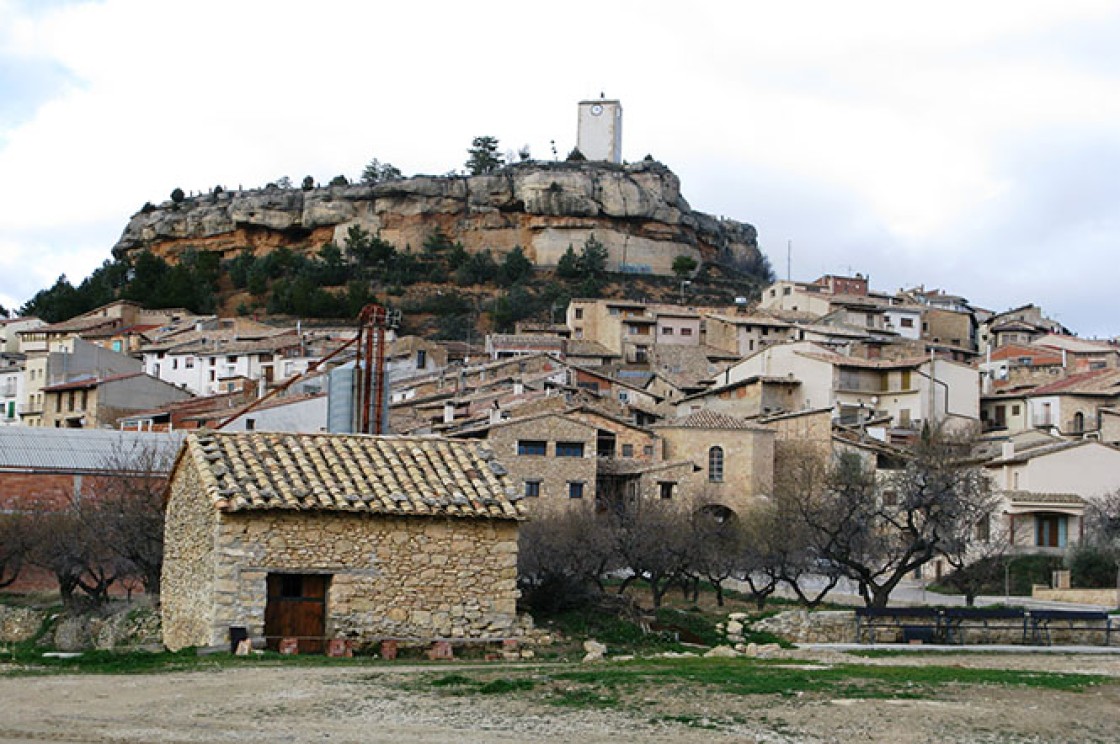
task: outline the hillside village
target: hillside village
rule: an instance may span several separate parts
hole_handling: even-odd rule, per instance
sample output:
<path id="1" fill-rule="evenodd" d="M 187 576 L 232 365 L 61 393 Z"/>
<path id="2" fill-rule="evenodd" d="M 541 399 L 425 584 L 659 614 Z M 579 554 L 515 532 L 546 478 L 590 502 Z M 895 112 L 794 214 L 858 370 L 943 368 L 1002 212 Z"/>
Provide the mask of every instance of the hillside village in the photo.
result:
<path id="1" fill-rule="evenodd" d="M 514 334 L 491 334 L 474 345 L 389 334 L 385 357 L 391 434 L 483 440 L 497 453 L 530 506 L 578 499 L 603 504 L 624 494 L 687 499 L 703 495 L 736 512 L 772 488 L 775 443 L 791 439 L 860 450 L 873 460 L 914 442 L 925 424 L 978 429 L 989 446 L 988 471 L 1020 510 L 1021 542 L 1059 548 L 1075 542 L 1084 499 L 1113 488 L 1120 441 L 1120 345 L 1077 338 L 1032 304 L 997 313 L 972 307 L 965 298 L 920 288 L 888 295 L 858 276 L 774 282 L 755 303 L 713 308 L 607 299 L 574 299 L 562 324 L 525 324 Z M 60 323 L 44 324 L 31 317 L 3 321 L 4 367 L 0 375 L 0 418 L 9 434 L 32 438 L 45 428 L 173 432 L 220 427 L 226 431 L 330 432 L 331 370 L 353 362 L 352 351 L 315 370 L 316 363 L 354 337 L 357 327 L 278 328 L 248 319 L 193 315 L 183 310 L 147 310 L 124 300 Z M 1063 508 L 1069 521 L 1053 538 L 1024 525 L 1050 511 L 1036 504 L 1053 491 L 1081 497 Z"/>
<path id="2" fill-rule="evenodd" d="M 383 362 L 359 361 L 358 324 L 267 323 L 247 315 L 202 314 L 120 300 L 56 323 L 24 316 L 0 321 L 0 508 L 10 513 L 61 504 L 87 480 L 137 471 L 128 464 L 106 465 L 124 443 L 154 442 L 170 456 L 155 477 L 171 474 L 169 532 L 194 542 L 168 543 L 175 558 L 165 619 L 176 647 L 214 643 L 229 624 L 268 625 L 266 593 L 328 591 L 302 575 L 315 568 L 343 576 L 367 539 L 348 522 L 306 530 L 284 517 L 255 528 L 247 515 L 270 509 L 369 512 L 380 517 L 459 516 L 472 527 L 452 539 L 429 525 L 374 542 L 403 544 L 398 562 L 428 544 L 459 571 L 441 590 L 438 614 L 412 594 L 373 608 L 361 599 L 368 576 L 338 579 L 331 590 L 356 628 L 369 613 L 390 613 L 394 632 L 482 636 L 515 632 L 514 523 L 569 509 L 611 514 L 637 501 L 697 504 L 726 521 L 772 496 L 785 454 L 800 448 L 853 455 L 879 475 L 896 470 L 923 436 L 935 431 L 972 436 L 971 460 L 986 474 L 1001 503 L 973 526 L 977 541 L 1001 533 L 1015 552 L 1061 555 L 1080 544 L 1091 502 L 1120 488 L 1120 343 L 1081 339 L 1032 303 L 996 313 L 945 290 L 919 286 L 887 293 L 860 274 L 775 283 L 723 305 L 693 304 L 690 279 L 673 267 L 673 255 L 687 255 L 695 265 L 754 256 L 753 227 L 698 219 L 641 201 L 642 221 L 624 197 L 613 215 L 597 201 L 593 223 L 571 219 L 572 202 L 591 165 L 538 181 L 523 173 L 503 199 L 532 215 L 511 221 L 510 212 L 475 200 L 474 228 L 438 224 L 459 237 L 485 229 L 526 246 L 538 272 L 554 269 L 564 246 L 603 233 L 611 272 L 676 276 L 678 302 L 575 296 L 548 321 L 519 321 L 515 330 L 457 342 L 400 334 L 390 325 L 376 351 Z M 133 220 L 118 251 L 155 240 L 172 258 L 202 224 L 214 250 L 242 250 L 227 234 L 254 221 L 283 219 L 278 210 L 220 224 L 184 209 L 171 216 L 146 211 Z M 354 379 L 365 368 L 384 382 L 384 440 L 375 446 L 353 441 Z M 354 223 L 420 236 L 428 207 L 390 226 L 386 210 L 360 213 L 315 191 L 299 199 L 335 204 L 324 235 L 338 236 Z M 649 163 L 625 172 L 611 138 L 603 146 L 592 138 L 582 144 L 624 193 L 626 177 L 654 178 L 666 202 L 677 203 L 676 180 Z M 234 546 L 259 562 L 214 574 L 215 585 L 254 581 L 251 595 L 215 588 L 212 608 L 199 605 L 190 586 L 215 554 Z M 188 503 L 198 483 L 210 491 L 222 516 L 220 543 L 199 542 L 206 514 Z M 409 216 L 398 200 L 409 188 L 443 201 L 442 184 L 397 184 L 369 198 Z M 307 564 L 307 553 L 334 550 L 309 536 L 335 529 L 348 547 L 322 566 Z M 270 468 L 288 480 L 236 492 L 248 472 L 263 479 Z M 451 494 L 428 494 L 425 470 L 455 484 Z M 483 572 L 503 593 L 486 599 L 469 577 Z M 273 584 L 269 561 L 284 568 L 292 585 Z M 286 535 L 281 548 L 257 541 L 262 532 Z M 497 567 L 486 559 L 490 539 L 505 557 Z M 681 228 L 667 237 L 658 230 L 662 219 Z M 515 196 L 530 181 L 536 201 Z M 491 175 L 491 197 L 506 175 Z M 408 570 L 435 579 L 421 564 Z M 454 541 L 472 546 L 457 557 Z"/>

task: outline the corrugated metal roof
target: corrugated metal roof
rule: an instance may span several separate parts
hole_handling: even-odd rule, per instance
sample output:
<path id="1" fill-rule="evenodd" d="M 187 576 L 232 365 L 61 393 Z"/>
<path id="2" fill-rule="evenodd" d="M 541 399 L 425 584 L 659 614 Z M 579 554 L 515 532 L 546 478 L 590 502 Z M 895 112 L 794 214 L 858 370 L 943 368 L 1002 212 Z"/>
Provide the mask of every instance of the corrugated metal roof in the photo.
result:
<path id="1" fill-rule="evenodd" d="M 186 432 L 143 432 L 108 430 L 66 429 L 11 426 L 0 428 L 0 470 L 29 470 L 76 472 L 102 471 L 111 464 L 136 461 L 138 470 L 148 470 L 151 466 L 144 455 L 154 447 L 158 462 L 169 471 Z"/>

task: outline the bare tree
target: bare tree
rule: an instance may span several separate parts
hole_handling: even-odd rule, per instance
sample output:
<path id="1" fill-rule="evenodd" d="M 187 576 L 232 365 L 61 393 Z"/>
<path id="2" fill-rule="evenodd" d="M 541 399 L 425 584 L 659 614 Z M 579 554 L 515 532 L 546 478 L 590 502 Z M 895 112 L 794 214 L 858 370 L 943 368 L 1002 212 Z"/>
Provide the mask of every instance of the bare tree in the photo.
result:
<path id="1" fill-rule="evenodd" d="M 80 590 L 97 604 L 106 600 L 110 588 L 127 569 L 125 565 L 109 550 L 107 535 L 98 531 L 91 520 L 82 515 L 83 504 L 78 500 L 69 508 L 58 511 L 36 511 L 28 516 L 29 553 L 28 562 L 50 572 L 56 578 L 63 603 L 73 605 L 76 601 L 75 591 Z"/>
<path id="2" fill-rule="evenodd" d="M 927 432 L 917 444 L 904 454 L 906 466 L 880 480 L 858 455 L 844 453 L 833 460 L 822 493 L 801 495 L 799 509 L 811 532 L 812 546 L 820 560 L 833 563 L 848 577 L 856 581 L 861 595 L 868 606 L 885 608 L 893 591 L 904 577 L 946 551 L 953 551 L 960 533 L 975 524 L 977 514 L 989 497 L 989 483 L 982 470 L 968 459 L 968 442 L 955 440 L 941 431 Z"/>
<path id="3" fill-rule="evenodd" d="M 673 583 L 684 576 L 689 566 L 691 541 L 689 525 L 690 515 L 687 507 L 674 501 L 634 498 L 625 507 L 608 516 L 611 541 L 622 568 L 630 573 L 618 590 L 621 595 L 634 580 L 644 580 L 649 586 L 654 607 L 660 607 L 665 593 Z"/>
<path id="4" fill-rule="evenodd" d="M 0 514 L 0 588 L 10 586 L 18 579 L 28 552 L 27 527 L 25 518 L 19 514 L 11 513 L 9 514 Z"/>
<path id="5" fill-rule="evenodd" d="M 759 590 L 771 583 L 782 583 L 792 590 L 801 604 L 810 607 L 818 606 L 835 587 L 843 575 L 841 568 L 822 554 L 814 540 L 817 536 L 811 526 L 813 514 L 819 503 L 816 496 L 827 491 L 830 470 L 829 449 L 799 442 L 781 442 L 776 450 L 774 495 L 768 503 L 761 504 L 751 513 L 747 555 L 751 575 L 761 575 L 766 583 L 759 585 Z M 755 599 L 761 610 L 766 596 Z"/>
<path id="6" fill-rule="evenodd" d="M 94 480 L 83 499 L 83 507 L 77 511 L 90 529 L 104 536 L 106 546 L 123 572 L 121 578 L 136 577 L 148 595 L 159 594 L 163 558 L 164 514 L 163 494 L 171 464 L 171 453 L 152 444 L 137 444 L 132 447 L 115 449 L 105 460 L 102 467 L 109 475 Z"/>
<path id="7" fill-rule="evenodd" d="M 1120 593 L 1120 488 L 1090 501 L 1087 516 L 1086 542 L 1111 558 L 1116 567 L 1116 584 L 1118 593 Z"/>
<path id="8" fill-rule="evenodd" d="M 1010 535 L 1003 531 L 991 529 L 991 519 L 999 504 L 999 498 L 987 485 L 986 480 L 984 484 L 977 484 L 970 498 L 964 499 L 960 505 L 961 512 L 959 518 L 946 525 L 946 534 L 939 554 L 953 570 L 941 581 L 964 595 L 967 606 L 974 606 L 977 595 L 999 578 L 1003 571 L 1003 559 L 1010 550 Z"/>
<path id="9" fill-rule="evenodd" d="M 573 508 L 540 512 L 521 527 L 519 534 L 518 580 L 527 603 L 533 608 L 554 611 L 584 603 L 593 591 L 604 592 L 603 577 L 612 566 L 613 552 L 605 522 L 597 518 L 591 508 Z"/>
<path id="10" fill-rule="evenodd" d="M 689 522 L 691 541 L 683 570 L 709 582 L 715 590 L 717 605 L 722 607 L 725 601 L 724 582 L 742 573 L 743 562 L 744 536 L 739 520 L 731 512 L 709 505 L 693 509 Z"/>

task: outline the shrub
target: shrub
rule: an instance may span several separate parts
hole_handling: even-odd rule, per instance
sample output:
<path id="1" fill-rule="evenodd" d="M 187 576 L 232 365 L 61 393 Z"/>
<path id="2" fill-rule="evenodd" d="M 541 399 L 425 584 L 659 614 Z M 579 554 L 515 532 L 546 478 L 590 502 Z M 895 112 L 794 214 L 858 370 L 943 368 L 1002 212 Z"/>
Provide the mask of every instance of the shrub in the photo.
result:
<path id="1" fill-rule="evenodd" d="M 177 187 L 171 192 L 170 196 L 172 203 L 178 204 L 184 201 L 185 195 L 182 189 Z"/>

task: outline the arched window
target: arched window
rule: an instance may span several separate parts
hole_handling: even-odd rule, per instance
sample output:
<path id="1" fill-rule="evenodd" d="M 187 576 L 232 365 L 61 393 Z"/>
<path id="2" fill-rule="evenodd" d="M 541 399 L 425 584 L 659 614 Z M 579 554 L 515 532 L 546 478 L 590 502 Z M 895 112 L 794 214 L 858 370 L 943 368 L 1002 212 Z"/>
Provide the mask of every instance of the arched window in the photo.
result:
<path id="1" fill-rule="evenodd" d="M 1084 431 L 1084 414 L 1081 412 L 1076 412 L 1073 418 L 1073 431 L 1076 433 L 1080 433 Z"/>
<path id="2" fill-rule="evenodd" d="M 724 478 L 724 452 L 722 447 L 718 446 L 714 446 L 709 449 L 708 458 L 709 482 L 723 482 Z"/>

